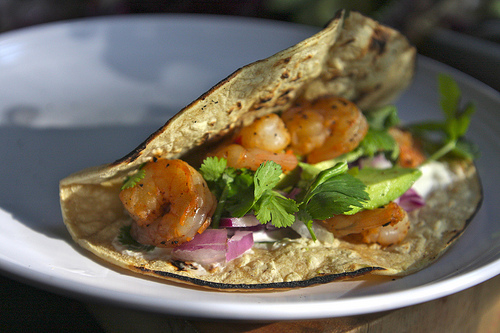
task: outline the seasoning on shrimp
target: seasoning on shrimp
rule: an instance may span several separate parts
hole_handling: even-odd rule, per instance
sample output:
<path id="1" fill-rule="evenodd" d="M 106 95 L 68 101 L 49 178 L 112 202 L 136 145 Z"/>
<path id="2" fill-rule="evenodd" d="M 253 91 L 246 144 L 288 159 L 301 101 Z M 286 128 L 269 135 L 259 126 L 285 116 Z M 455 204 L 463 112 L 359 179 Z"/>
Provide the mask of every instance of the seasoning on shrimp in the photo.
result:
<path id="1" fill-rule="evenodd" d="M 246 148 L 238 144 L 230 144 L 221 147 L 208 156 L 215 156 L 219 158 L 225 158 L 227 161 L 227 165 L 234 168 L 246 168 L 255 171 L 259 168 L 260 165 L 267 161 L 271 161 L 275 162 L 281 166 L 283 171 L 290 171 L 296 168 L 298 161 L 296 156 L 291 153 L 275 153 L 259 148 Z"/>
<path id="2" fill-rule="evenodd" d="M 387 132 L 395 139 L 398 144 L 399 148 L 399 156 L 398 163 L 401 167 L 414 168 L 420 166 L 426 159 L 426 158 L 420 147 L 413 137 L 411 133 L 402 130 L 395 127 L 391 127 Z"/>
<path id="3" fill-rule="evenodd" d="M 133 187 L 122 190 L 120 194 L 120 199 L 134 221 L 131 228 L 131 234 L 139 243 L 161 247 L 174 247 L 190 240 L 198 233 L 202 233 L 210 224 L 212 215 L 216 207 L 216 199 L 210 191 L 204 179 L 197 171 L 184 161 L 178 160 L 156 159 L 142 167 L 145 173 L 144 178 Z"/>
<path id="4" fill-rule="evenodd" d="M 239 136 L 242 146 L 246 148 L 257 148 L 264 149 L 271 152 L 278 153 L 283 151 L 290 144 L 290 135 L 282 119 L 276 114 L 270 114 L 257 119 L 251 124 L 241 129 Z"/>
<path id="5" fill-rule="evenodd" d="M 401 242 L 406 236 L 410 227 L 410 222 L 407 214 L 400 206 L 393 202 L 383 207 L 370 210 L 364 210 L 352 215 L 337 215 L 323 221 L 318 222 L 337 237 L 343 237 L 348 235 L 357 234 L 361 235 L 361 241 L 365 243 L 378 243 L 385 246 Z"/>
<path id="6" fill-rule="evenodd" d="M 297 106 L 286 111 L 282 116 L 289 131 L 291 132 L 292 144 L 291 148 L 299 154 L 307 155 L 307 162 L 312 164 L 335 158 L 356 148 L 365 136 L 368 130 L 368 123 L 361 111 L 355 104 L 343 98 L 335 97 L 323 97 L 310 102 L 303 102 Z"/>
<path id="7" fill-rule="evenodd" d="M 291 171 L 298 165 L 298 161 L 295 155 L 290 152 L 285 151 L 290 142 L 290 135 L 282 119 L 277 114 L 272 114 L 259 118 L 249 125 L 242 128 L 236 136 L 235 142 L 224 144 L 208 155 L 227 159 L 228 166 L 236 168 L 247 168 L 254 171 L 263 163 L 267 161 L 272 161 L 281 165 L 283 171 Z"/>

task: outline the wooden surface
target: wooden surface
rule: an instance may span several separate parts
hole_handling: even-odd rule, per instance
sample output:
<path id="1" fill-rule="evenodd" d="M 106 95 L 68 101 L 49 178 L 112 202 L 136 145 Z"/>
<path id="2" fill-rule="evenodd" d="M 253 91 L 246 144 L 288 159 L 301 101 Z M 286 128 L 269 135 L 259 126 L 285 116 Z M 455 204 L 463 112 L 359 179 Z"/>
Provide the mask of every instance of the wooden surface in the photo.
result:
<path id="1" fill-rule="evenodd" d="M 432 301 L 400 309 L 367 315 L 349 317 L 314 320 L 258 323 L 235 321 L 217 321 L 189 320 L 181 318 L 147 314 L 128 310 L 111 309 L 102 305 L 91 305 L 91 310 L 99 320 L 105 330 L 109 332 L 136 332 L 142 330 L 149 332 L 216 333 L 228 332 L 243 333 L 299 332 L 366 333 L 391 332 L 480 332 L 500 332 L 500 275 L 481 284 L 458 293 Z"/>

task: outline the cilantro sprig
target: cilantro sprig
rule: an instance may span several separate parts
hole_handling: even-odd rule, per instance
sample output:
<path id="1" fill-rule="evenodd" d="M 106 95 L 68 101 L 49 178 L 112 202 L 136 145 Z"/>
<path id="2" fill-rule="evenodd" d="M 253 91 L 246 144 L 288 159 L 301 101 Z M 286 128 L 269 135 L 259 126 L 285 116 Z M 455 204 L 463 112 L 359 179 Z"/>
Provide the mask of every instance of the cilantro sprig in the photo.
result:
<path id="1" fill-rule="evenodd" d="M 273 189 L 279 183 L 282 170 L 280 165 L 272 161 L 267 161 L 259 166 L 254 176 L 254 197 L 253 204 L 251 208 L 255 211 L 257 219 L 264 224 L 270 222 L 277 227 L 287 227 L 292 225 L 295 221 L 294 213 L 298 211 L 297 203 L 292 199 L 288 198 Z"/>
<path id="2" fill-rule="evenodd" d="M 298 217 L 307 227 L 313 239 L 317 240 L 312 229 L 312 224 L 315 219 L 326 219 L 338 214 L 343 214 L 348 212 L 354 207 L 363 207 L 363 202 L 369 201 L 369 196 L 365 190 L 366 186 L 358 179 L 347 173 L 348 169 L 347 163 L 343 162 L 337 164 L 333 167 L 322 171 L 318 174 L 304 195 L 299 205 Z"/>
<path id="3" fill-rule="evenodd" d="M 466 103 L 463 107 L 461 106 L 462 98 L 462 94 L 460 88 L 454 79 L 450 76 L 446 74 L 438 74 L 438 82 L 440 98 L 440 105 L 445 118 L 444 121 L 435 121 L 419 123 L 411 126 L 410 129 L 424 141 L 431 152 L 431 157 L 427 160 L 437 160 L 449 154 L 453 154 L 466 159 L 474 159 L 478 157 L 478 148 L 464 137 L 469 127 L 472 115 L 476 112 L 476 106 L 471 102 Z M 436 134 L 440 139 L 435 139 Z"/>
<path id="4" fill-rule="evenodd" d="M 371 109 L 364 114 L 371 129 L 380 130 L 386 130 L 392 127 L 396 126 L 400 124 L 400 120 L 396 106 L 392 105 L 387 105 L 375 109 Z"/>
<path id="5" fill-rule="evenodd" d="M 314 219 L 325 219 L 337 214 L 347 213 L 354 207 L 362 207 L 362 202 L 370 200 L 365 190 L 366 186 L 359 180 L 347 173 L 347 163 L 343 162 L 320 172 L 314 179 L 303 195 L 294 199 L 287 197 L 275 189 L 281 178 L 282 170 L 280 165 L 272 161 L 265 162 L 253 173 L 245 169 L 236 169 L 228 167 L 226 160 L 210 157 L 205 160 L 199 170 L 218 199 L 218 206 L 213 218 L 212 226 L 217 228 L 220 217 L 225 213 L 235 217 L 240 217 L 252 211 L 262 224 L 270 223 L 279 228 L 291 226 L 298 219 L 305 223 L 309 230 L 313 239 L 316 239 L 311 227 Z"/>
<path id="6" fill-rule="evenodd" d="M 379 152 L 385 152 L 391 160 L 395 161 L 399 155 L 399 148 L 395 139 L 386 131 L 390 128 L 398 125 L 400 121 L 397 110 L 397 108 L 393 105 L 386 106 L 371 110 L 365 114 L 365 116 L 369 125 L 369 129 L 366 135 L 361 142 L 359 147 L 363 150 L 363 155 L 372 157 Z"/>
<path id="7" fill-rule="evenodd" d="M 253 175 L 250 170 L 227 167 L 227 160 L 214 157 L 208 157 L 203 162 L 199 171 L 207 182 L 210 189 L 218 199 L 218 204 L 215 212 L 212 218 L 212 227 L 217 229 L 220 219 L 225 213 L 232 212 L 238 216 L 243 216 L 242 212 L 249 210 L 248 200 L 252 200 L 253 196 L 252 192 L 253 186 Z"/>
<path id="8" fill-rule="evenodd" d="M 370 128 L 364 138 L 360 143 L 360 147 L 363 151 L 363 155 L 371 157 L 380 152 L 385 152 L 392 161 L 394 161 L 398 158 L 399 154 L 399 147 L 397 143 L 393 137 L 385 130 L 378 130 Z"/>
<path id="9" fill-rule="evenodd" d="M 143 168 L 145 164 L 142 164 L 136 172 L 126 178 L 121 188 L 121 190 L 126 190 L 124 189 L 132 188 L 138 184 L 145 176 L 145 171 Z"/>

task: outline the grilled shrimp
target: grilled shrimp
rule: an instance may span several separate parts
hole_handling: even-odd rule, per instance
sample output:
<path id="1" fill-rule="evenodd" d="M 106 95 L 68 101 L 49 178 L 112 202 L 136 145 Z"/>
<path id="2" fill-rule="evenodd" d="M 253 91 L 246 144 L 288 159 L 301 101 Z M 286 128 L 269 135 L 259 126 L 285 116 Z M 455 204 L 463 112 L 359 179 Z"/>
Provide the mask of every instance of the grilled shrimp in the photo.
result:
<path id="1" fill-rule="evenodd" d="M 417 167 L 423 163 L 426 159 L 424 155 L 417 142 L 412 137 L 411 133 L 401 130 L 394 127 L 389 129 L 389 134 L 395 139 L 398 144 L 400 153 L 399 155 L 398 164 L 402 167 L 413 168 Z"/>
<path id="2" fill-rule="evenodd" d="M 228 166 L 236 168 L 247 168 L 255 171 L 263 162 L 271 160 L 281 165 L 283 171 L 289 171 L 294 169 L 298 163 L 296 156 L 291 153 L 286 153 L 285 148 L 290 144 L 290 135 L 282 119 L 277 114 L 270 114 L 257 119 L 251 124 L 242 128 L 236 136 L 234 142 L 223 145 L 209 155 L 227 159 Z"/>
<path id="3" fill-rule="evenodd" d="M 246 168 L 254 171 L 257 170 L 260 165 L 266 161 L 271 160 L 281 165 L 283 171 L 291 171 L 297 166 L 298 161 L 295 155 L 291 153 L 275 153 L 259 148 L 245 148 L 241 145 L 237 144 L 229 144 L 218 149 L 211 155 L 221 158 L 226 158 L 228 166 L 236 168 Z"/>
<path id="4" fill-rule="evenodd" d="M 362 242 L 367 243 L 377 243 L 383 246 L 387 246 L 400 243 L 406 236 L 410 228 L 410 220 L 406 212 L 402 220 L 393 225 L 382 226 L 366 230 L 361 233 L 362 238 Z"/>
<path id="5" fill-rule="evenodd" d="M 322 146 L 328 135 L 328 133 L 324 127 L 324 116 L 314 110 L 305 109 L 301 107 L 295 107 L 281 115 L 291 135 L 291 147 L 295 153 L 302 155 L 306 155 L 318 147 Z"/>
<path id="6" fill-rule="evenodd" d="M 361 235 L 361 241 L 367 243 L 378 243 L 385 246 L 398 243 L 404 239 L 409 231 L 410 225 L 407 213 L 396 203 L 392 202 L 383 207 L 370 210 L 364 210 L 352 215 L 337 215 L 324 221 L 319 222 L 337 237 L 343 237 L 348 235 L 357 234 Z"/>
<path id="7" fill-rule="evenodd" d="M 282 117 L 291 134 L 292 149 L 300 154 L 308 155 L 307 161 L 314 164 L 322 161 L 335 158 L 356 148 L 365 136 L 368 130 L 368 124 L 365 117 L 355 104 L 343 98 L 325 97 L 311 102 L 304 102 L 284 113 Z"/>
<path id="8" fill-rule="evenodd" d="M 161 247 L 174 247 L 190 240 L 198 233 L 202 233 L 209 225 L 217 204 L 215 199 L 202 176 L 186 162 L 179 160 L 156 159 L 144 165 L 145 177 L 133 187 L 122 190 L 120 194 L 120 198 L 124 206 L 134 220 L 131 230 L 132 235 L 139 243 Z"/>
<path id="9" fill-rule="evenodd" d="M 241 142 L 241 145 L 246 148 L 257 148 L 266 150 L 274 153 L 278 153 L 284 150 L 290 144 L 290 135 L 282 119 L 278 115 L 273 113 L 259 118 L 249 125 L 244 127 L 240 130 L 238 138 Z"/>

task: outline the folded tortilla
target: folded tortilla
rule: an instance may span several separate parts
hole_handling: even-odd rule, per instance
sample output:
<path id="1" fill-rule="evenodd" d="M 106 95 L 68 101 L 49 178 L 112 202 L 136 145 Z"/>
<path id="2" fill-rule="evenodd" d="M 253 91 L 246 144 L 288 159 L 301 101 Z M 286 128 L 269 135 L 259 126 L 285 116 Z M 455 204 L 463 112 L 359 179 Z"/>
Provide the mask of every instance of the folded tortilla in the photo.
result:
<path id="1" fill-rule="evenodd" d="M 376 245 L 356 244 L 337 239 L 332 244 L 306 239 L 286 240 L 271 248 L 255 248 L 219 269 L 207 271 L 195 265 L 159 257 L 155 258 L 117 250 L 116 239 L 121 227 L 131 223 L 131 219 L 125 211 L 119 198 L 120 188 L 126 176 L 154 157 L 172 159 L 179 158 L 195 163 L 203 156 L 206 148 L 238 128 L 264 115 L 288 109 L 299 97 L 311 100 L 323 95 L 334 95 L 348 98 L 363 109 L 384 105 L 392 101 L 409 84 L 414 73 L 416 51 L 400 33 L 358 13 L 340 11 L 324 29 L 307 39 L 266 59 L 255 62 L 236 71 L 182 110 L 129 154 L 112 163 L 83 170 L 60 181 L 60 197 L 63 219 L 74 241 L 104 260 L 133 271 L 174 281 L 224 290 L 285 289 L 311 285 L 370 273 L 392 275 L 404 275 L 420 269 L 436 259 L 463 231 L 481 201 L 481 187 L 473 164 L 457 163 L 450 165 L 460 177 L 449 188 L 437 190 L 428 200 L 426 206 L 411 216 L 414 226 L 403 243 L 385 248 Z"/>

